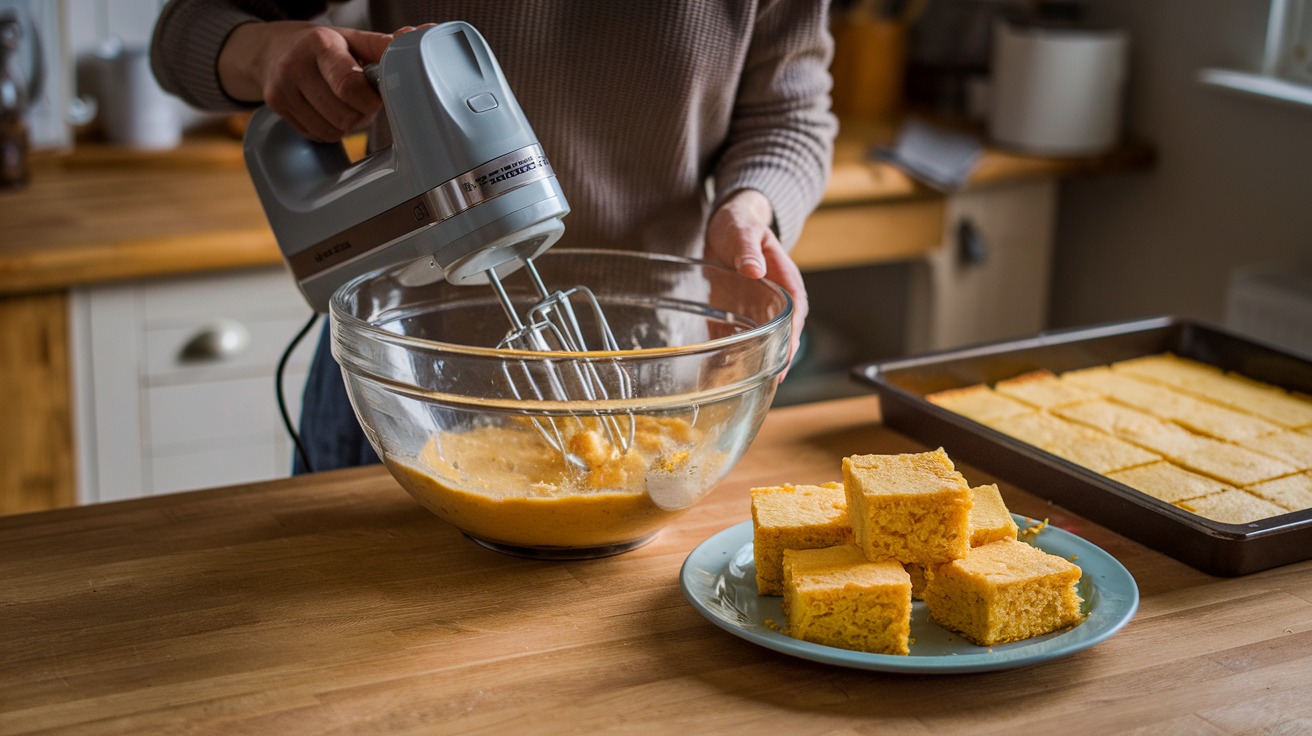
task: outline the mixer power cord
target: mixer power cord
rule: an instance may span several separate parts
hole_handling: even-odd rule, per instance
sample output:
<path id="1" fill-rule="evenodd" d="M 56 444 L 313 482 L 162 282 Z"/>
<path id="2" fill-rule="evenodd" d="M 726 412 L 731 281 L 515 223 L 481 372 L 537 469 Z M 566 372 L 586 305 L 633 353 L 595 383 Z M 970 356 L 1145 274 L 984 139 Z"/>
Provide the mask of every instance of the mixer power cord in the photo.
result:
<path id="1" fill-rule="evenodd" d="M 284 351 L 276 368 L 275 381 L 275 386 L 278 405 L 283 423 L 295 446 L 296 451 L 306 472 L 310 473 L 314 472 L 310 460 L 297 431 L 290 418 L 284 394 L 283 381 L 286 366 L 293 352 L 305 336 L 318 320 L 319 316 L 316 312 L 312 312 L 310 317 L 300 330 L 292 339 Z"/>

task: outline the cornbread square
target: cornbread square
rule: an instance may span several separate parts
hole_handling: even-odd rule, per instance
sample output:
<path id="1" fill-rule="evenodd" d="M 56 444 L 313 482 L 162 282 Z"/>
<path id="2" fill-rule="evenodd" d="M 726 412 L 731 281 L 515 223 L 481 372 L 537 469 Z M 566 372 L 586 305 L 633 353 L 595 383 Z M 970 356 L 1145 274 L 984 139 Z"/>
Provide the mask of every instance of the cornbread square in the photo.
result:
<path id="1" fill-rule="evenodd" d="M 842 459 L 843 479 L 854 540 L 870 560 L 892 559 L 902 563 L 935 564 L 962 557 L 969 547 L 972 498 L 970 487 L 942 448 L 930 452 L 889 455 L 854 455 Z"/>
<path id="2" fill-rule="evenodd" d="M 783 591 L 783 553 L 785 549 L 805 549 L 829 547 L 851 542 L 851 531 L 848 522 L 846 497 L 841 483 L 831 482 L 819 485 L 786 485 L 751 489 L 754 553 L 758 592 L 762 595 L 781 595 Z"/>
<path id="3" fill-rule="evenodd" d="M 1097 395 L 1072 383 L 1061 381 L 1055 374 L 1048 370 L 1036 370 L 1011 378 L 998 381 L 994 384 L 994 389 L 997 393 L 1014 398 L 1039 409 L 1049 409 L 1059 406 L 1098 398 Z"/>
<path id="4" fill-rule="evenodd" d="M 1282 461 L 1235 444 L 1207 439 L 1199 449 L 1171 458 L 1176 463 L 1192 471 L 1213 477 L 1234 486 L 1247 486 L 1294 473 L 1300 469 Z"/>
<path id="5" fill-rule="evenodd" d="M 1293 429 L 1312 425 L 1312 397 L 1286 391 L 1277 386 L 1259 381 L 1231 372 L 1226 374 L 1224 384 L 1218 381 L 1203 388 L 1207 398 L 1244 412 L 1250 413 L 1287 428 Z"/>
<path id="6" fill-rule="evenodd" d="M 1252 450 L 1284 461 L 1301 469 L 1312 469 L 1312 436 L 1292 430 L 1249 439 L 1239 443 Z"/>
<path id="7" fill-rule="evenodd" d="M 1143 493 L 1168 503 L 1172 503 L 1217 493 L 1234 487 L 1215 479 L 1194 473 L 1168 462 L 1158 462 L 1121 471 L 1109 472 L 1108 477 Z"/>
<path id="8" fill-rule="evenodd" d="M 924 602 L 935 621 L 980 646 L 989 646 L 1040 636 L 1078 623 L 1082 620 L 1081 601 L 1077 588 L 1082 572 L 1079 567 L 1064 558 L 1045 552 L 1026 543 L 1012 540 L 1001 540 L 974 548 L 963 558 L 934 568 L 925 590 Z"/>
<path id="9" fill-rule="evenodd" d="M 1035 409 L 1030 406 L 998 393 L 985 384 L 975 385 L 928 394 L 924 398 L 929 402 L 976 421 L 983 422 L 1011 415 L 1031 412 Z"/>
<path id="10" fill-rule="evenodd" d="M 1170 352 L 1166 352 L 1114 362 L 1110 365 L 1112 369 L 1178 388 L 1183 389 L 1207 384 L 1214 379 L 1224 377 L 1224 372 L 1216 366 L 1180 356 Z"/>
<path id="11" fill-rule="evenodd" d="M 1107 396 L 1106 377 L 1112 373 L 1109 366 L 1104 365 L 1066 371 L 1059 374 L 1059 379 L 1102 397 Z"/>
<path id="12" fill-rule="evenodd" d="M 1133 397 L 1142 396 L 1145 402 L 1152 398 L 1159 396 L 1162 391 L 1171 391 L 1167 387 L 1156 384 L 1124 372 L 1114 371 L 1109 366 L 1098 366 L 1090 368 L 1066 372 L 1061 375 L 1062 380 L 1070 382 L 1105 398 L 1120 396 Z M 1134 402 L 1125 401 L 1123 403 L 1138 405 Z"/>
<path id="13" fill-rule="evenodd" d="M 1053 408 L 1052 413 L 1057 416 L 1107 433 L 1151 451 L 1168 457 L 1185 453 L 1198 448 L 1201 444 L 1200 437 L 1178 425 L 1133 408 L 1104 399 Z"/>
<path id="14" fill-rule="evenodd" d="M 1160 456 L 1115 437 L 1046 413 L 1038 413 L 1004 418 L 990 423 L 990 427 L 1051 453 L 1099 473 L 1105 473 L 1159 460 Z"/>
<path id="15" fill-rule="evenodd" d="M 1220 522 L 1241 524 L 1287 513 L 1287 510 L 1255 495 L 1239 489 L 1231 489 L 1219 493 L 1179 502 L 1174 505 L 1200 516 Z"/>
<path id="16" fill-rule="evenodd" d="M 1247 413 L 1255 415 L 1286 428 L 1297 428 L 1312 424 L 1312 401 L 1303 400 L 1277 386 L 1256 380 L 1197 361 L 1165 353 L 1112 364 L 1115 369 L 1160 382 L 1210 401 Z"/>
<path id="17" fill-rule="evenodd" d="M 1018 527 L 1007 508 L 996 484 L 988 484 L 972 488 L 972 499 L 973 503 L 970 514 L 971 546 L 976 547 L 1003 539 L 1017 539 Z"/>
<path id="18" fill-rule="evenodd" d="M 1248 488 L 1249 491 L 1289 511 L 1299 511 L 1312 508 L 1312 473 L 1305 472 L 1257 484 Z"/>
<path id="19" fill-rule="evenodd" d="M 911 604 L 911 580 L 903 566 L 892 560 L 871 563 L 854 544 L 821 549 L 784 551 L 784 608 L 790 636 L 815 643 L 857 651 L 899 655 L 909 655 Z"/>

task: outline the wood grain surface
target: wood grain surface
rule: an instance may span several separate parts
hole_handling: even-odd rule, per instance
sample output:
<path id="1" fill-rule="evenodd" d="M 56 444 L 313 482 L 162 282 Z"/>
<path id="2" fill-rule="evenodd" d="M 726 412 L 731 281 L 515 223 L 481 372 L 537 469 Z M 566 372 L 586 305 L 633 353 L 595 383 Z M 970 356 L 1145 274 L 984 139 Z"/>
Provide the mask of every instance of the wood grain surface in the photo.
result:
<path id="1" fill-rule="evenodd" d="M 1312 723 L 1312 561 L 1231 580 L 1206 575 L 1001 483 L 1012 511 L 1042 518 L 1081 535 L 1120 559 L 1137 579 L 1143 597 L 1139 613 L 1118 635 L 1085 651 L 1035 667 L 973 675 L 906 676 L 821 665 L 767 650 L 726 633 L 699 616 L 679 592 L 678 570 L 691 549 L 714 533 L 749 518 L 748 488 L 756 485 L 835 480 L 846 454 L 926 449 L 880 425 L 874 396 L 776 409 L 742 462 L 716 490 L 642 549 L 603 560 L 563 563 L 522 560 L 482 549 L 424 510 L 378 468 L 341 471 L 283 481 L 0 518 L 0 734 L 489 734 L 710 733 L 779 734 L 1309 733 Z M 963 466 L 972 484 L 997 480 Z"/>
<path id="2" fill-rule="evenodd" d="M 0 456 L 0 515 L 74 505 L 76 501 L 72 400 L 70 392 L 70 340 L 67 301 L 62 293 L 0 295 L 0 376 Z"/>
<path id="3" fill-rule="evenodd" d="M 25 293 L 109 281 L 281 263 L 281 257 L 235 143 L 231 143 L 208 156 L 183 151 L 140 158 L 135 163 L 97 155 L 93 148 L 74 159 L 50 161 L 35 170 L 29 189 L 0 196 L 0 293 Z"/>

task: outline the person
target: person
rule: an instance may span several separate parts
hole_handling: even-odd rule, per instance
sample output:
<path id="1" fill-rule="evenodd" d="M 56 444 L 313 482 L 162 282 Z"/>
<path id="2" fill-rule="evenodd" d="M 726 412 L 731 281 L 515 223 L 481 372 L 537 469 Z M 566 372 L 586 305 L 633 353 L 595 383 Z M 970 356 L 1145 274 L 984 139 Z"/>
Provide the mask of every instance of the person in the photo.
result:
<path id="1" fill-rule="evenodd" d="M 382 103 L 361 69 L 378 60 L 394 36 L 427 23 L 462 19 L 484 35 L 550 160 L 571 208 L 559 247 L 638 249 L 722 261 L 750 278 L 771 278 L 794 299 L 794 351 L 807 313 L 806 290 L 800 273 L 788 253 L 828 182 L 837 122 L 830 110 L 828 0 L 546 0 L 538 2 L 492 2 L 488 0 L 374 0 L 367 5 L 371 31 L 323 22 L 323 0 L 172 0 L 162 8 L 152 43 L 152 66 L 162 86 L 197 109 L 223 111 L 267 105 L 309 138 L 333 142 L 375 120 Z M 298 456 L 294 472 L 317 471 L 378 462 L 349 405 L 340 373 L 330 354 L 325 330 L 309 372 L 299 430 L 308 465 Z"/>

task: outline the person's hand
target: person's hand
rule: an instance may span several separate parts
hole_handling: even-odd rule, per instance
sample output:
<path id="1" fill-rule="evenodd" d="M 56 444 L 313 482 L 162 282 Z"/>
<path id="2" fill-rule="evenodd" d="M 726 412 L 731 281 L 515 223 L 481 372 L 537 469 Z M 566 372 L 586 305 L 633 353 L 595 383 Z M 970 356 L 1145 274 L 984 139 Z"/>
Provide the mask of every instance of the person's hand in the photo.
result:
<path id="1" fill-rule="evenodd" d="M 296 21 L 240 24 L 230 35 L 218 58 L 219 78 L 225 92 L 235 99 L 248 102 L 262 101 L 307 138 L 328 142 L 340 140 L 344 135 L 359 129 L 375 115 L 381 106 L 381 98 L 364 76 L 363 66 L 380 61 L 383 52 L 396 35 L 413 29 L 405 28 L 392 35 Z"/>
<path id="2" fill-rule="evenodd" d="M 799 269 L 781 245 L 770 227 L 773 217 L 773 210 L 767 198 L 761 192 L 751 189 L 743 189 L 730 196 L 711 216 L 706 233 L 706 259 L 733 266 L 741 275 L 754 279 L 768 278 L 787 291 L 794 301 L 790 354 L 790 362 L 800 346 L 801 333 L 809 308 L 805 286 Z"/>

